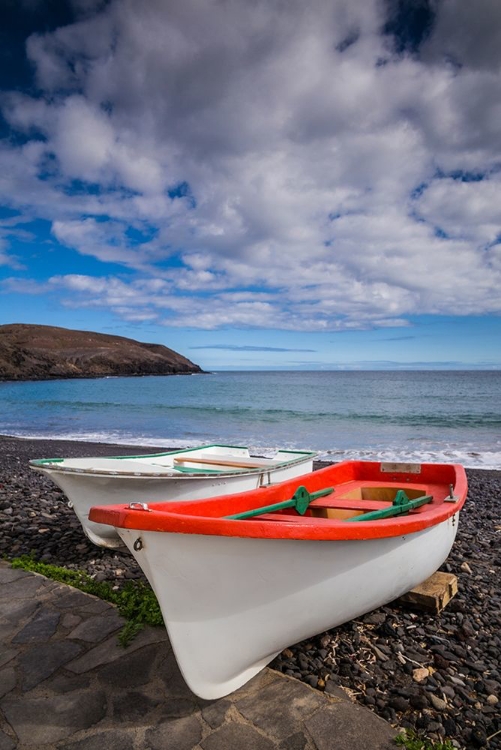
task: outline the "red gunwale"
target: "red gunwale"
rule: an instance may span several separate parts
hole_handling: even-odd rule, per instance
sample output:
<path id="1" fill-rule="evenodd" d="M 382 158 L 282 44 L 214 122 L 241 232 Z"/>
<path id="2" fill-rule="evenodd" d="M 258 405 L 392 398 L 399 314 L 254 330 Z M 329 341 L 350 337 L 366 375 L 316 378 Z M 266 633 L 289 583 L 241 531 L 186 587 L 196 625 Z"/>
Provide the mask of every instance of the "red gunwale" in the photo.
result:
<path id="1" fill-rule="evenodd" d="M 236 494 L 202 500 L 148 504 L 149 510 L 135 510 L 126 505 L 94 506 L 90 511 L 89 520 L 119 528 L 147 531 L 249 538 L 312 540 L 349 540 L 394 537 L 418 532 L 441 523 L 455 514 L 463 507 L 467 492 L 467 480 L 463 466 L 452 464 L 422 464 L 420 473 L 382 472 L 380 462 L 346 461 L 276 485 Z M 331 486 L 335 488 L 333 495 L 313 501 L 311 508 L 336 506 L 336 497 L 340 498 L 340 507 L 367 507 L 367 501 L 341 500 L 345 493 L 358 487 L 377 486 L 389 486 L 421 490 L 423 494 L 433 494 L 433 501 L 405 515 L 372 521 L 346 522 L 341 520 L 298 515 L 293 512 L 276 513 L 245 520 L 228 520 L 225 516 L 290 499 L 301 484 L 311 493 Z M 451 484 L 457 501 L 445 502 Z"/>

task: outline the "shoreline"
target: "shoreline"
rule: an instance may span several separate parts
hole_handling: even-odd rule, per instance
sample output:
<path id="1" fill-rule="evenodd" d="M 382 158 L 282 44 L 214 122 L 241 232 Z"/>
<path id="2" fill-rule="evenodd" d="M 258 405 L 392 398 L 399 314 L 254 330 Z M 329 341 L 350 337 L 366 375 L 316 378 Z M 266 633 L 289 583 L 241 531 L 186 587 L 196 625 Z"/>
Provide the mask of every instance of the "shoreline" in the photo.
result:
<path id="1" fill-rule="evenodd" d="M 25 444 L 31 442 L 37 448 L 43 444 L 47 444 L 47 449 L 43 455 L 34 455 L 33 458 L 41 458 L 71 456 L 91 456 L 118 455 L 155 452 L 165 452 L 200 446 L 209 443 L 220 444 L 227 444 L 227 441 L 216 440 L 196 441 L 185 439 L 174 439 L 170 442 L 155 441 L 147 438 L 137 438 L 136 442 L 127 441 L 119 442 L 115 440 L 84 439 L 79 436 L 62 438 L 41 436 L 23 436 L 0 433 L 0 443 L 5 440 L 20 441 Z M 389 455 L 383 455 L 385 452 L 369 452 L 365 450 L 360 453 L 350 452 L 345 455 L 335 455 L 340 452 L 333 449 L 325 450 L 304 447 L 294 447 L 293 450 L 311 450 L 317 453 L 318 457 L 316 461 L 323 466 L 347 460 L 387 461 L 391 462 L 400 461 L 408 463 L 457 463 L 463 465 L 467 471 L 475 471 L 501 473 L 501 467 L 474 465 L 469 466 L 463 461 L 454 458 L 442 457 L 436 461 L 430 460 L 429 456 Z M 260 447 L 252 449 L 255 454 L 270 453 L 279 448 Z M 52 445 L 60 447 L 57 452 L 48 450 Z M 82 452 L 74 453 L 75 446 L 83 446 L 77 449 Z"/>
<path id="2" fill-rule="evenodd" d="M 435 740 L 445 737 L 455 740 L 457 748 L 483 747 L 501 748 L 501 726 L 500 710 L 501 700 L 501 557 L 500 549 L 501 515 L 501 470 L 466 469 L 469 485 L 468 498 L 460 517 L 456 541 L 449 557 L 441 569 L 457 575 L 459 592 L 439 615 L 430 615 L 405 609 L 394 603 L 286 649 L 269 666 L 334 695 L 341 690 L 395 726 L 412 728 Z M 128 550 L 106 550 L 95 546 L 86 538 L 62 491 L 46 476 L 29 468 L 28 459 L 62 456 L 123 455 L 129 447 L 121 444 L 21 438 L 0 435 L 0 554 L 9 559 L 34 552 L 37 559 L 50 564 L 86 571 L 98 581 L 108 581 L 118 586 L 130 579 L 146 580 Z M 136 454 L 170 450 L 165 446 L 133 446 L 129 452 Z M 427 676 L 419 682 L 416 678 L 415 669 L 426 669 Z"/>

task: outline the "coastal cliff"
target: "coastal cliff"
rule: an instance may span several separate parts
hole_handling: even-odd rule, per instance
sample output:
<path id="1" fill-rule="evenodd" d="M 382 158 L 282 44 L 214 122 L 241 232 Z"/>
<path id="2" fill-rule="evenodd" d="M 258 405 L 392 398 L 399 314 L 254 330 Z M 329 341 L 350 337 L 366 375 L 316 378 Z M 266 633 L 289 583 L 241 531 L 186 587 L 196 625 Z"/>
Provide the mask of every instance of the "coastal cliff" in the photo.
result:
<path id="1" fill-rule="evenodd" d="M 183 356 L 162 345 L 142 343 L 125 337 L 40 325 L 11 324 L 0 326 L 0 380 L 44 380 L 74 378 L 93 378 L 111 376 L 167 375 L 202 373 L 201 368 Z"/>

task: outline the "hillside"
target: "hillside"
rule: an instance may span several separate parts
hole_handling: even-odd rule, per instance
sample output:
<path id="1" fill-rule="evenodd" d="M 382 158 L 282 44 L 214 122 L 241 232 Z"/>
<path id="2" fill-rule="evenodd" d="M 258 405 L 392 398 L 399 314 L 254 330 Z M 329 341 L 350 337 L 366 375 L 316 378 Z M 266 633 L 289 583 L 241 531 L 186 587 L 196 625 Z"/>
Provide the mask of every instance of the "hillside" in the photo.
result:
<path id="1" fill-rule="evenodd" d="M 0 326 L 0 380 L 44 380 L 68 378 L 90 378 L 112 376 L 164 375 L 202 373 L 201 368 L 183 356 L 162 345 L 141 343 L 124 337 L 40 325 L 11 324 Z"/>

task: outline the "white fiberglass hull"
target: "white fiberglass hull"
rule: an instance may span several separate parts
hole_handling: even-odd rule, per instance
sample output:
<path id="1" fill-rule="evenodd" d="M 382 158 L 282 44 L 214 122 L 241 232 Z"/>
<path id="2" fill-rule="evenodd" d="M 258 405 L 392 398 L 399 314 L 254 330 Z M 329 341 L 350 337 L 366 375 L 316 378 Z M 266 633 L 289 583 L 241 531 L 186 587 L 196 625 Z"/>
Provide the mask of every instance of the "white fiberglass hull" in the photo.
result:
<path id="1" fill-rule="evenodd" d="M 102 471 L 98 473 L 57 470 L 57 465 L 35 467 L 48 475 L 65 493 L 87 536 L 95 544 L 102 547 L 115 548 L 123 545 L 113 526 L 93 522 L 88 519 L 90 508 L 97 505 L 104 506 L 120 503 L 141 502 L 146 503 L 201 499 L 237 493 L 284 481 L 311 472 L 314 458 L 310 457 L 276 467 L 229 473 L 202 475 L 137 475 L 131 474 L 119 475 Z"/>
<path id="2" fill-rule="evenodd" d="M 157 596 L 175 655 L 186 682 L 194 693 L 205 699 L 215 699 L 228 694 L 247 682 L 287 646 L 341 624 L 397 598 L 434 573 L 448 556 L 456 534 L 458 518 L 458 513 L 443 522 L 412 535 L 365 540 L 321 541 L 225 537 L 116 529 L 148 578 Z"/>

